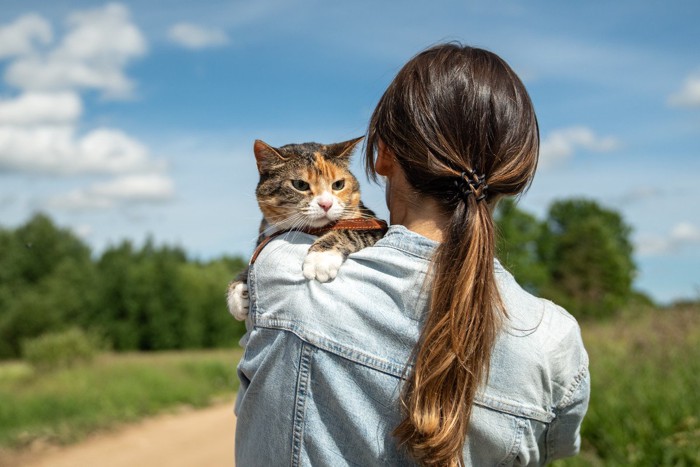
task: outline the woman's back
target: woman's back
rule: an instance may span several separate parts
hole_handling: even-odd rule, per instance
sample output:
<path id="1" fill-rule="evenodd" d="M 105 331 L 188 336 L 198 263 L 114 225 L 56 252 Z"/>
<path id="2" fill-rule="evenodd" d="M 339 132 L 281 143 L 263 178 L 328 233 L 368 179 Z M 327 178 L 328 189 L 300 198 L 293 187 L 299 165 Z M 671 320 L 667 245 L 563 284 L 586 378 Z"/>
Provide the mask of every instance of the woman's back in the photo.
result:
<path id="1" fill-rule="evenodd" d="M 399 226 L 392 226 L 382 241 L 349 257 L 334 281 L 324 284 L 304 279 L 300 266 L 313 237 L 303 234 L 291 234 L 268 244 L 252 267 L 249 278 L 251 304 L 246 352 L 239 366 L 241 385 L 237 407 L 239 422 L 235 450 L 239 465 L 412 465 L 409 455 L 397 446 L 392 432 L 402 419 L 400 403 L 401 379 L 419 338 L 428 302 L 425 280 L 437 243 Z M 588 401 L 587 358 L 576 322 L 565 311 L 550 302 L 533 297 L 519 288 L 509 273 L 496 263 L 495 278 L 508 315 L 491 354 L 490 375 L 486 389 L 477 393 L 464 452 L 465 463 L 473 465 L 534 465 L 575 453 L 579 443 L 578 429 Z"/>

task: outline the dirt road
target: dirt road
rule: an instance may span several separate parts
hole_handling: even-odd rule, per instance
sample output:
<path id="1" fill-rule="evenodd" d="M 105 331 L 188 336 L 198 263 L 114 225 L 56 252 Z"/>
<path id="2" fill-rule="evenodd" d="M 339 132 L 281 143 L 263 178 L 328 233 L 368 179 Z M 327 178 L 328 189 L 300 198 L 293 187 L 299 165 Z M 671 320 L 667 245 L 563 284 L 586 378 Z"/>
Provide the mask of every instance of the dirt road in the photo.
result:
<path id="1" fill-rule="evenodd" d="M 210 467 L 234 466 L 234 447 L 235 419 L 232 408 L 233 401 L 210 408 L 182 413 L 165 415 L 131 426 L 126 427 L 116 432 L 97 435 L 77 445 L 59 449 L 53 449 L 38 453 L 28 453 L 12 459 L 12 466 L 31 467 Z M 0 458 L 0 464 L 4 464 Z"/>

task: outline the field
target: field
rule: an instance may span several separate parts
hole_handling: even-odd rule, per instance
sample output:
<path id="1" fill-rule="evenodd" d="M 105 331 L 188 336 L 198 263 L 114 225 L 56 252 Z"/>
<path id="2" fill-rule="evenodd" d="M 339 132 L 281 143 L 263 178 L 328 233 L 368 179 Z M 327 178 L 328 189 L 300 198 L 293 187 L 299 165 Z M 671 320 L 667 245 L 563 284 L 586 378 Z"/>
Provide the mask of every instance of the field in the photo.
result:
<path id="1" fill-rule="evenodd" d="M 696 305 L 664 310 L 648 310 L 635 313 L 629 312 L 611 322 L 584 324 L 583 329 L 584 342 L 589 353 L 592 382 L 591 403 L 583 428 L 583 453 L 577 458 L 560 462 L 557 466 L 613 466 L 617 465 L 700 466 L 700 308 Z"/>
<path id="2" fill-rule="evenodd" d="M 48 372 L 38 372 L 22 362 L 6 363 L 0 366 L 0 447 L 20 448 L 39 443 L 63 444 L 78 441 L 94 431 L 107 429 L 175 408 L 206 406 L 222 398 L 230 399 L 238 385 L 235 368 L 242 351 L 230 349 L 214 351 L 165 352 L 150 354 L 104 354 L 89 364 Z"/>
<path id="3" fill-rule="evenodd" d="M 639 465 L 683 466 L 700 465 L 700 308 L 696 305 L 664 310 L 640 310 L 625 313 L 612 321 L 583 323 L 582 330 L 591 361 L 592 400 L 583 428 L 583 451 L 578 458 L 557 462 L 557 466 L 596 466 Z M 90 364 L 49 372 L 38 372 L 22 362 L 3 363 L 0 369 L 0 447 L 21 448 L 37 443 L 72 443 L 97 430 L 103 430 L 161 412 L 184 406 L 203 407 L 222 397 L 230 397 L 237 388 L 235 365 L 241 354 L 240 349 L 202 352 L 170 352 L 146 354 L 104 354 Z"/>

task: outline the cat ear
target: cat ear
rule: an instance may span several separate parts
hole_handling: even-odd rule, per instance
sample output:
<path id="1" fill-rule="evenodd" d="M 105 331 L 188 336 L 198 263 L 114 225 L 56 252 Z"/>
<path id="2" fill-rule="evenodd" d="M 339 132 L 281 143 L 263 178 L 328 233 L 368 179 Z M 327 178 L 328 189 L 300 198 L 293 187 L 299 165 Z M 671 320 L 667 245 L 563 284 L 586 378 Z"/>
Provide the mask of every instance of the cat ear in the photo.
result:
<path id="1" fill-rule="evenodd" d="M 350 157 L 357 144 L 363 140 L 364 136 L 358 138 L 335 144 L 333 146 L 334 151 L 331 151 L 334 153 L 333 157 L 337 159 L 342 159 L 349 160 Z"/>
<path id="2" fill-rule="evenodd" d="M 276 149 L 261 140 L 256 140 L 254 144 L 254 152 L 258 169 L 260 173 L 264 172 L 270 167 L 285 160 Z"/>

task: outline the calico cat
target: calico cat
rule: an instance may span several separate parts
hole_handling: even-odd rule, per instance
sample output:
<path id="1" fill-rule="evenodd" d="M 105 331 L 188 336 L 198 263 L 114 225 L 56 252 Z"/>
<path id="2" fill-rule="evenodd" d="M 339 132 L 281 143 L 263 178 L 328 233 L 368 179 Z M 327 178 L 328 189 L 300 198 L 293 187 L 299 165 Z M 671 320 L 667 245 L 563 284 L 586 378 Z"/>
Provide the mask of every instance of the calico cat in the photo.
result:
<path id="1" fill-rule="evenodd" d="M 259 140 L 255 141 L 254 152 L 260 177 L 256 190 L 256 197 L 263 216 L 259 231 L 258 246 L 269 237 L 279 232 L 298 230 L 320 235 L 311 246 L 302 266 L 303 275 L 308 279 L 324 282 L 334 279 L 338 270 L 349 254 L 374 244 L 386 231 L 386 223 L 377 220 L 375 214 L 363 204 L 360 198 L 359 183 L 349 170 L 350 157 L 354 148 L 363 138 L 327 145 L 315 143 L 289 144 L 276 149 Z M 245 319 L 248 313 L 247 268 L 227 288 L 227 303 L 231 314 L 239 320 Z M 375 226 L 367 228 L 366 222 L 358 219 L 374 220 Z M 331 225 L 335 230 L 326 230 Z"/>

